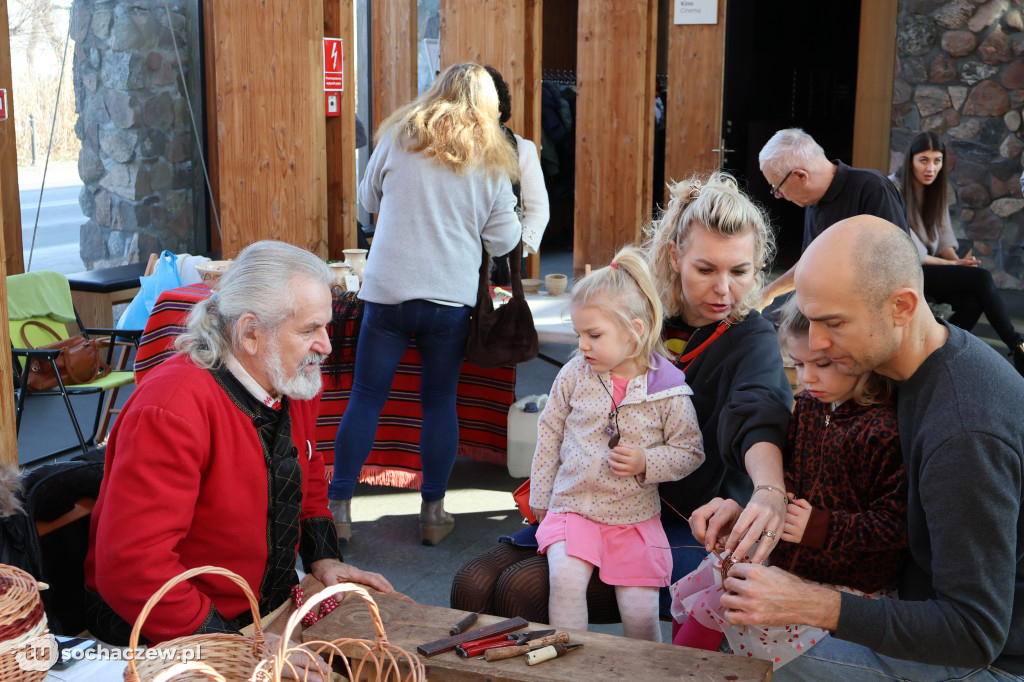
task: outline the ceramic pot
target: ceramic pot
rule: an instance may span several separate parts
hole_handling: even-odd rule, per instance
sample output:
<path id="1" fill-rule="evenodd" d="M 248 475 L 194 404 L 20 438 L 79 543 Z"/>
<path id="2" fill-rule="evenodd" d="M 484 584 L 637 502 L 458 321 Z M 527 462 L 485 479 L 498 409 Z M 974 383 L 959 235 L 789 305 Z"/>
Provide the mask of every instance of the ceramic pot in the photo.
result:
<path id="1" fill-rule="evenodd" d="M 544 281 L 548 295 L 553 296 L 560 296 L 566 292 L 568 281 L 567 276 L 563 274 L 550 274 L 545 276 Z"/>
<path id="2" fill-rule="evenodd" d="M 345 249 L 343 252 L 345 256 L 345 263 L 350 266 L 354 274 L 358 276 L 362 282 L 363 273 L 366 263 L 366 259 L 368 251 L 365 249 Z"/>
<path id="3" fill-rule="evenodd" d="M 351 266 L 349 264 L 342 262 L 335 262 L 329 264 L 334 274 L 334 285 L 345 289 L 345 276 L 353 273 Z"/>

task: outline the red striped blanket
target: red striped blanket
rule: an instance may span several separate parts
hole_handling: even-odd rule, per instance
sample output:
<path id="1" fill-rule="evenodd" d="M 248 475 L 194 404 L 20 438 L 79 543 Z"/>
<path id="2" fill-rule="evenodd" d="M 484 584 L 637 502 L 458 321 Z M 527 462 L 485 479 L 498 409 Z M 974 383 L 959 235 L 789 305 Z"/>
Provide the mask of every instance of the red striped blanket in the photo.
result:
<path id="1" fill-rule="evenodd" d="M 422 415 L 419 401 L 420 357 L 413 342 L 402 358 L 393 383 L 391 395 L 382 412 L 373 450 L 359 477 L 361 482 L 418 489 L 421 482 L 419 437 Z M 459 455 L 504 465 L 506 461 L 506 432 L 508 408 L 514 400 L 515 368 L 484 369 L 464 362 L 458 387 L 457 408 L 460 432 Z M 363 307 L 353 294 L 341 294 L 334 297 L 332 323 L 328 329 L 332 344 L 332 353 L 323 365 L 324 387 L 316 428 L 317 446 L 327 465 L 332 464 L 335 434 L 348 401 L 352 383 L 356 348 Z M 165 291 L 161 294 L 147 323 L 135 363 L 136 382 L 140 382 L 147 372 L 172 354 L 174 338 L 183 331 L 187 314 L 195 303 L 209 296 L 211 290 L 203 284 Z"/>

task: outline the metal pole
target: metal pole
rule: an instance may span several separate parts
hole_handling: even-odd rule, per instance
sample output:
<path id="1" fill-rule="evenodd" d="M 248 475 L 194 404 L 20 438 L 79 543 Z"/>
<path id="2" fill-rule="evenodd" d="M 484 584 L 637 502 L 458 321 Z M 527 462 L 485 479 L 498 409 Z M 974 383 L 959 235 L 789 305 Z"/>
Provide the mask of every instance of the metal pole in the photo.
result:
<path id="1" fill-rule="evenodd" d="M 31 146 L 31 166 L 37 166 L 36 155 L 36 135 L 34 115 L 30 113 L 29 116 L 30 136 Z"/>

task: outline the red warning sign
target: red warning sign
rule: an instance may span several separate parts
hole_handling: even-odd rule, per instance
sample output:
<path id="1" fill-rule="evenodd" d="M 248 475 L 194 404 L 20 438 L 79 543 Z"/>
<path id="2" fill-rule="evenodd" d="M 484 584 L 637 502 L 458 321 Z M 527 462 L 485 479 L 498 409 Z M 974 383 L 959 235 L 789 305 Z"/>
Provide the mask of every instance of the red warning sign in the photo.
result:
<path id="1" fill-rule="evenodd" d="M 0 89 L 0 121 L 8 119 L 7 94 L 7 89 Z"/>
<path id="2" fill-rule="evenodd" d="M 324 52 L 324 87 L 325 91 L 339 91 L 343 90 L 343 60 L 342 39 L 336 38 L 323 38 Z"/>

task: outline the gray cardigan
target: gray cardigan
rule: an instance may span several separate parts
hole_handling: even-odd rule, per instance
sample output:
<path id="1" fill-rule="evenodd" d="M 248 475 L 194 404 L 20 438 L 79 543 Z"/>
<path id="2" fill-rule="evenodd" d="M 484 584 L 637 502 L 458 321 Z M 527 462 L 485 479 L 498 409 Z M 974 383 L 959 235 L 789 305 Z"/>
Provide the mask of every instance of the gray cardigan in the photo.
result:
<path id="1" fill-rule="evenodd" d="M 476 300 L 483 246 L 491 255 L 505 255 L 520 242 L 521 228 L 514 210 L 516 201 L 508 176 L 502 172 L 488 174 L 479 166 L 466 168 L 461 175 L 422 154 L 408 152 L 389 134 L 379 142 L 369 161 L 357 196 L 366 210 L 377 215 L 376 229 L 359 295 L 361 299 L 380 304 L 395 304 L 414 299 L 432 299 L 472 306 Z"/>

